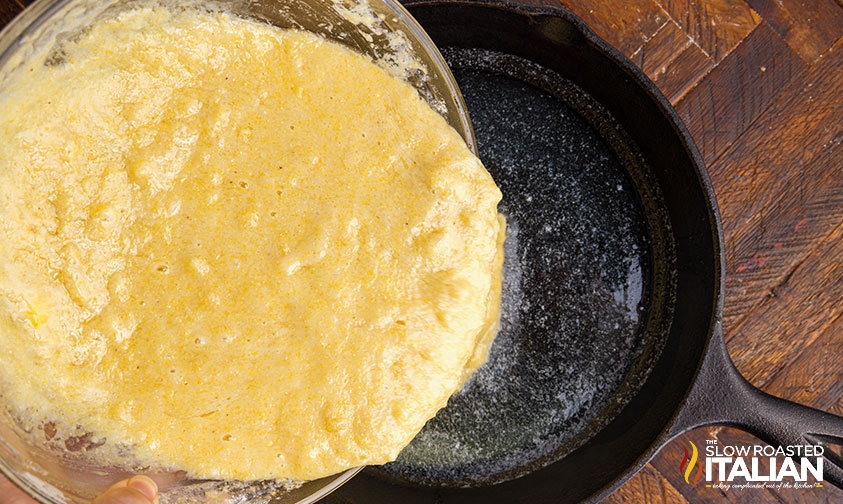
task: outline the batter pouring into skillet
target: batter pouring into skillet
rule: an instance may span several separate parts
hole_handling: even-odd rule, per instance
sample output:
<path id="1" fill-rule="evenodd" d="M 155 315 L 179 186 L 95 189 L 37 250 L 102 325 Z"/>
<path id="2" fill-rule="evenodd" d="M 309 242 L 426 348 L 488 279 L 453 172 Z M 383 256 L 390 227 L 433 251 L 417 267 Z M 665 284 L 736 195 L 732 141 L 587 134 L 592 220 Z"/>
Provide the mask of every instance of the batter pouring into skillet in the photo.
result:
<path id="1" fill-rule="evenodd" d="M 496 211 L 501 192 L 458 135 L 407 85 L 360 56 L 307 33 L 286 32 L 219 14 L 144 8 L 103 21 L 65 45 L 57 56 L 44 54 L 16 72 L 0 90 L 0 284 L 0 382 L 5 395 L 30 422 L 82 427 L 109 441 L 105 448 L 126 446 L 142 461 L 183 469 L 195 477 L 313 479 L 356 466 L 391 461 L 482 362 L 497 325 L 504 226 Z"/>

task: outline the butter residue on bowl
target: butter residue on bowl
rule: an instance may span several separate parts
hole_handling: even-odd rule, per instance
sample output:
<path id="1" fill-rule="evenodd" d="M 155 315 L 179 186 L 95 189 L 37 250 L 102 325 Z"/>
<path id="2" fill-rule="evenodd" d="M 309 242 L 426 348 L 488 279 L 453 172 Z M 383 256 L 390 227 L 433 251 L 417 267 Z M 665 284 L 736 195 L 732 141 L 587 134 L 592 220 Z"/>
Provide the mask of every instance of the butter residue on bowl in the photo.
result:
<path id="1" fill-rule="evenodd" d="M 310 480 L 357 466 L 390 462 L 482 362 L 497 327 L 504 225 L 495 208 L 502 194 L 457 133 L 407 84 L 359 54 L 306 32 L 283 30 L 217 12 L 140 7 L 103 19 L 63 44 L 60 52 L 27 62 L 9 75 L 0 92 L 0 309 L 0 381 L 5 395 L 33 425 L 44 422 L 86 429 L 107 443 L 97 451 L 106 463 L 119 463 L 126 449 L 143 462 L 185 471 L 196 478 Z"/>

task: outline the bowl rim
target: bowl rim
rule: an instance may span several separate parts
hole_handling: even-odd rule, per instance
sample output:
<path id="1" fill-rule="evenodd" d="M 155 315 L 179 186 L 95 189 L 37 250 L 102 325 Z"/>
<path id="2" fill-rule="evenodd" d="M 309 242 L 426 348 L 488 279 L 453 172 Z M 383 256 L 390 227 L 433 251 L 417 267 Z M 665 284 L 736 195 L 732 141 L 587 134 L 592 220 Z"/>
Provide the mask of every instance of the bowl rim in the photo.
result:
<path id="1" fill-rule="evenodd" d="M 386 6 L 409 31 L 411 36 L 429 56 L 434 66 L 433 71 L 441 75 L 448 95 L 452 97 L 456 108 L 456 117 L 443 117 L 458 132 L 474 155 L 478 155 L 476 140 L 468 110 L 455 78 L 438 48 L 421 26 L 403 5 L 397 0 L 374 0 Z M 55 13 L 66 5 L 77 0 L 36 0 L 0 29 L 0 69 L 5 65 L 21 39 L 31 33 L 50 19 Z M 368 3 L 369 0 L 352 0 L 361 3 Z"/>
<path id="2" fill-rule="evenodd" d="M 403 5 L 396 0 L 379 0 L 389 7 L 411 32 L 412 36 L 421 44 L 423 48 L 430 56 L 436 67 L 435 70 L 443 76 L 449 94 L 453 97 L 457 108 L 459 129 L 451 123 L 464 139 L 467 145 L 474 155 L 479 155 L 475 136 L 468 109 L 457 83 L 449 67 L 439 49 L 421 26 Z"/>

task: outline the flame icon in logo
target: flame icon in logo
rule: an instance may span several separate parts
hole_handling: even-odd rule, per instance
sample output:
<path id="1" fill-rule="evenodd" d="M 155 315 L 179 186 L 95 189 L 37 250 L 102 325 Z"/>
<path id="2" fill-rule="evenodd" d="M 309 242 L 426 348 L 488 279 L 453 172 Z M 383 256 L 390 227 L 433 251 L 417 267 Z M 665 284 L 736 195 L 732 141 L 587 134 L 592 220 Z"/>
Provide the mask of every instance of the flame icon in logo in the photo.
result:
<path id="1" fill-rule="evenodd" d="M 680 474 L 684 474 L 684 479 L 686 483 L 696 485 L 702 473 L 702 465 L 698 458 L 698 450 L 692 441 L 690 443 L 692 450 L 689 462 L 689 455 L 687 447 L 683 446 L 684 456 L 679 467 Z M 692 483 L 690 477 L 696 464 L 697 470 Z"/>

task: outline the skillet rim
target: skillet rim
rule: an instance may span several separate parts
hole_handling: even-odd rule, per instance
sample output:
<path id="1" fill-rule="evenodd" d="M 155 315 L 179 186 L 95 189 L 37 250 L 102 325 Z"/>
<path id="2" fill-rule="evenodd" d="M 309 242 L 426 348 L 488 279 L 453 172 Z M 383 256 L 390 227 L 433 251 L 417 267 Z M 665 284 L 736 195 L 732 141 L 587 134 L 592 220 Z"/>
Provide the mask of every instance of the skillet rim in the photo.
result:
<path id="1" fill-rule="evenodd" d="M 606 57 L 649 96 L 670 126 L 689 161 L 706 207 L 708 229 L 713 249 L 713 275 L 709 289 L 714 296 L 706 333 L 706 340 L 702 343 L 695 367 L 680 400 L 676 403 L 670 416 L 648 448 L 638 455 L 633 464 L 617 475 L 606 485 L 586 498 L 585 502 L 594 502 L 606 497 L 639 471 L 674 437 L 670 432 L 681 412 L 685 409 L 692 390 L 699 381 L 703 362 L 713 351 L 714 338 L 723 338 L 721 327 L 725 293 L 725 249 L 721 217 L 713 187 L 703 159 L 687 127 L 670 102 L 652 80 L 626 56 L 599 36 L 578 16 L 563 5 L 552 0 L 526 0 L 519 2 L 504 0 L 401 0 L 412 14 L 415 7 L 457 6 L 461 7 L 499 10 L 525 17 L 538 24 L 537 18 L 548 17 L 561 18 L 576 29 L 588 44 Z"/>

